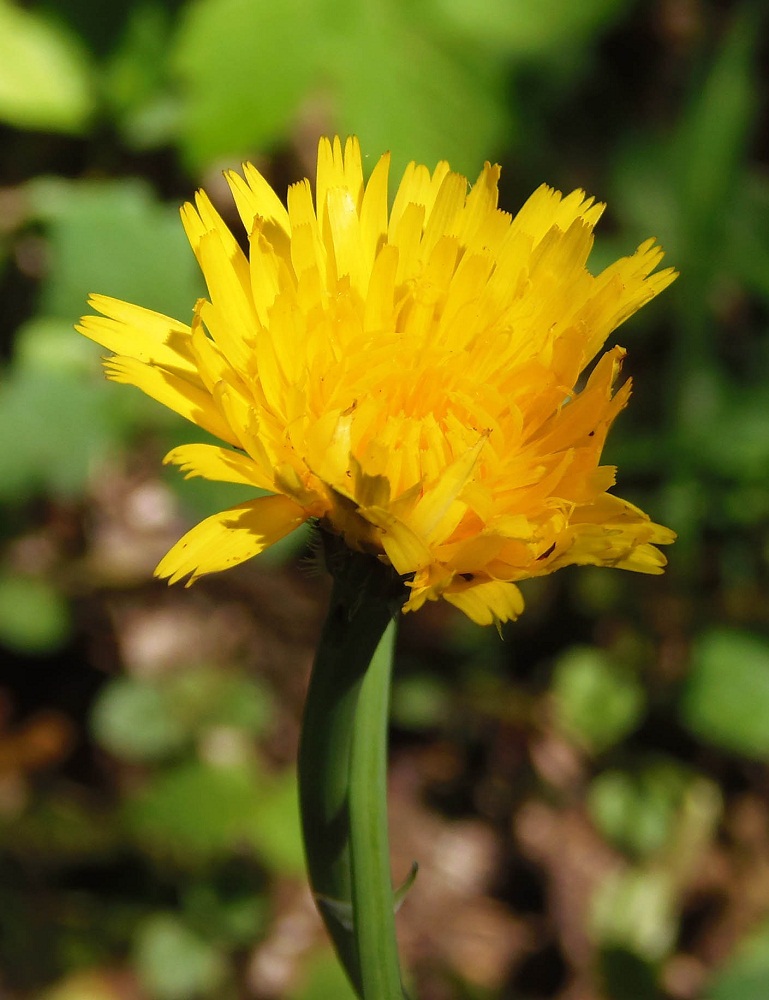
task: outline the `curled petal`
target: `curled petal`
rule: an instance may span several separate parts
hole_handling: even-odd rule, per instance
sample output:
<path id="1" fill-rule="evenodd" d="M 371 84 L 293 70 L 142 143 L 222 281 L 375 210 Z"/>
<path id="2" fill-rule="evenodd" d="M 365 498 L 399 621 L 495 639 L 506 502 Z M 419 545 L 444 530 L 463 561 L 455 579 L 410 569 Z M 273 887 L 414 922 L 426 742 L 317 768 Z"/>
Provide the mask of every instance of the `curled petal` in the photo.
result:
<path id="1" fill-rule="evenodd" d="M 77 331 L 116 354 L 127 356 L 149 364 L 162 365 L 196 377 L 196 367 L 190 344 L 191 328 L 165 315 L 103 295 L 94 294 L 89 297 L 89 305 L 103 315 L 85 316 L 76 327 Z"/>
<path id="2" fill-rule="evenodd" d="M 447 601 L 460 609 L 470 618 L 479 625 L 499 624 L 515 619 L 523 612 L 524 602 L 520 589 L 513 583 L 491 580 L 468 586 L 460 591 L 446 591 L 443 595 Z"/>
<path id="3" fill-rule="evenodd" d="M 215 481 L 237 483 L 252 486 L 270 491 L 275 488 L 273 478 L 269 476 L 246 454 L 217 446 L 205 444 L 190 444 L 173 448 L 164 458 L 164 464 L 173 464 L 179 466 L 185 474 L 185 478 L 199 477 Z"/>
<path id="4" fill-rule="evenodd" d="M 238 438 L 209 393 L 190 380 L 164 368 L 143 363 L 133 358 L 121 356 L 115 356 L 105 362 L 105 370 L 109 379 L 116 382 L 135 386 L 146 394 L 217 437 L 235 445 L 239 443 Z"/>
<path id="5" fill-rule="evenodd" d="M 233 567 L 255 556 L 294 530 L 307 519 L 307 515 L 301 507 L 288 498 L 280 495 L 271 495 L 253 500 L 208 517 L 185 534 L 162 559 L 155 571 L 155 575 L 174 584 L 189 575 L 188 586 L 201 576 Z"/>

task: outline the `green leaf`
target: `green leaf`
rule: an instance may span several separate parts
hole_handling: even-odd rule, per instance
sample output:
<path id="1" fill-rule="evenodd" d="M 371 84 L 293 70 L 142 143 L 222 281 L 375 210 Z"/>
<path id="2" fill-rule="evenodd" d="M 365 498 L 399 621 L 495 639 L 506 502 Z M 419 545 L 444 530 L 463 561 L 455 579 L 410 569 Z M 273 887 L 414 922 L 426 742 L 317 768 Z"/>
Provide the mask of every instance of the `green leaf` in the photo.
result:
<path id="1" fill-rule="evenodd" d="M 610 770 L 598 775 L 591 783 L 588 795 L 588 806 L 591 817 L 603 836 L 621 848 L 642 857 L 651 855 L 669 846 L 676 830 L 677 821 L 687 786 L 692 776 L 673 761 L 652 763 L 633 772 Z"/>
<path id="2" fill-rule="evenodd" d="M 60 648 L 70 637 L 71 622 L 68 604 L 57 589 L 47 580 L 11 573 L 3 573 L 0 577 L 0 645 L 28 654 L 46 653 Z"/>
<path id="3" fill-rule="evenodd" d="M 103 689 L 94 705 L 91 722 L 93 733 L 100 744 L 116 756 L 131 762 L 142 762 L 160 759 L 178 750 L 185 744 L 188 734 L 174 713 L 172 703 L 156 685 L 128 677 L 121 677 L 113 680 Z"/>
<path id="4" fill-rule="evenodd" d="M 357 1000 L 357 995 L 352 988 L 340 964 L 330 952 L 324 952 L 308 962 L 303 969 L 305 981 L 301 987 L 290 994 L 289 1000 L 328 1000 L 332 998 L 336 1000 Z"/>
<path id="5" fill-rule="evenodd" d="M 710 631 L 700 637 L 693 649 L 691 667 L 682 695 L 681 716 L 684 723 L 694 734 L 704 741 L 747 756 L 763 760 L 769 757 L 769 639 L 742 631 L 721 628 Z"/>
<path id="6" fill-rule="evenodd" d="M 117 678 L 104 688 L 94 707 L 92 723 L 97 739 L 114 754 L 128 760 L 160 760 L 215 729 L 225 729 L 252 737 L 262 732 L 269 718 L 270 704 L 265 692 L 250 678 L 225 671 L 201 667 L 160 679 Z"/>
<path id="7" fill-rule="evenodd" d="M 476 0 L 472 4 L 461 0 L 434 0 L 433 6 L 436 17 L 444 20 L 467 41 L 477 41 L 514 57 L 540 58 L 555 53 L 563 54 L 564 48 L 572 48 L 593 40 L 606 25 L 619 17 L 628 7 L 628 0 L 587 0 L 578 4 L 568 0 L 542 0 L 535 4 L 525 0 Z"/>
<path id="8" fill-rule="evenodd" d="M 155 776 L 148 786 L 132 798 L 127 805 L 127 822 L 138 838 L 155 851 L 182 861 L 192 858 L 211 859 L 228 855 L 237 847 L 247 846 L 255 850 L 266 866 L 282 873 L 300 874 L 305 870 L 299 830 L 296 786 L 294 776 L 265 777 L 254 760 L 215 765 L 201 761 L 189 761 L 174 766 Z"/>
<path id="9" fill-rule="evenodd" d="M 727 269 L 752 292 L 769 302 L 769 181 L 759 169 L 743 177 L 734 197 L 734 203 L 726 219 L 727 226 L 725 252 Z"/>
<path id="10" fill-rule="evenodd" d="M 305 857 L 302 843 L 296 778 L 293 773 L 285 773 L 272 778 L 263 785 L 253 811 L 253 816 L 249 826 L 249 836 L 267 867 L 280 873 L 303 876 L 305 872 Z"/>
<path id="11" fill-rule="evenodd" d="M 102 355 L 102 349 L 84 337 L 74 335 L 71 324 L 62 319 L 38 316 L 30 320 L 17 330 L 14 341 L 14 367 L 16 372 L 21 370 L 40 374 L 64 376 L 75 379 L 92 376 L 96 358 Z"/>
<path id="12" fill-rule="evenodd" d="M 399 726 L 410 729 L 421 730 L 436 726 L 447 719 L 451 708 L 450 690 L 444 680 L 428 673 L 420 673 L 396 680 L 392 697 L 392 718 Z"/>
<path id="13" fill-rule="evenodd" d="M 191 735 L 199 735 L 213 728 L 224 728 L 241 731 L 249 736 L 258 736 L 263 732 L 271 713 L 271 705 L 266 691 L 253 679 L 233 672 L 205 667 L 189 669 L 178 675 L 168 678 L 161 686 L 170 709 Z"/>
<path id="14" fill-rule="evenodd" d="M 208 939 L 224 943 L 231 947 L 251 947 L 264 930 L 270 919 L 270 906 L 265 893 L 265 879 L 263 874 L 250 858 L 237 857 L 232 859 L 214 874 L 204 868 L 202 878 L 183 890 L 182 907 L 185 917 L 191 927 L 204 931 Z"/>
<path id="15" fill-rule="evenodd" d="M 632 128 L 622 137 L 615 171 L 612 207 L 626 219 L 639 239 L 654 233 L 665 249 L 668 262 L 680 268 L 684 277 L 672 291 L 680 312 L 678 346 L 690 367 L 711 349 L 709 311 L 715 276 L 729 269 L 733 252 L 725 253 L 726 232 L 744 200 L 745 159 L 759 110 L 756 82 L 756 46 L 761 36 L 756 24 L 756 10 L 742 5 L 727 36 L 692 87 L 689 101 L 673 133 L 649 134 Z"/>
<path id="16" fill-rule="evenodd" d="M 610 946 L 600 949 L 598 966 L 605 990 L 605 995 L 612 1000 L 624 1000 L 630 996 L 635 1000 L 660 1000 L 659 975 L 655 963 L 647 960 L 625 947 Z"/>
<path id="17" fill-rule="evenodd" d="M 735 952 L 715 975 L 703 994 L 704 1000 L 765 1000 L 769 981 L 769 923 L 765 922 L 752 934 L 739 944 Z"/>
<path id="18" fill-rule="evenodd" d="M 0 424 L 7 439 L 14 442 L 14 447 L 0 449 L 0 500 L 17 500 L 37 490 L 44 490 L 57 495 L 72 496 L 81 490 L 93 465 L 109 451 L 115 436 L 115 422 L 110 416 L 111 405 L 105 391 L 108 387 L 106 382 L 76 377 L 64 370 L 60 373 L 40 372 L 24 368 L 13 372 L 0 386 Z"/>
<path id="19" fill-rule="evenodd" d="M 730 386 L 724 396 L 721 407 L 715 418 L 700 429 L 700 445 L 709 466 L 722 475 L 745 482 L 753 481 L 765 487 L 767 477 L 765 472 L 769 467 L 769 387 L 763 383 L 755 387 L 743 386 Z"/>
<path id="20" fill-rule="evenodd" d="M 620 871 L 605 878 L 597 889 L 592 901 L 591 921 L 593 932 L 603 949 L 624 949 L 647 962 L 655 962 L 667 955 L 674 944 L 677 927 L 675 916 L 675 891 L 672 876 L 662 869 L 640 870 Z"/>
<path id="21" fill-rule="evenodd" d="M 724 205 L 735 188 L 736 174 L 745 154 L 751 127 L 759 110 L 754 65 L 756 46 L 760 37 L 754 14 L 746 5 L 735 21 L 703 83 L 696 87 L 690 106 L 677 139 L 676 150 L 679 162 L 678 193 L 693 245 L 715 224 L 722 225 L 725 218 Z M 718 253 L 718 248 L 713 246 L 711 253 Z"/>
<path id="22" fill-rule="evenodd" d="M 45 178 L 30 183 L 27 188 L 33 214 L 45 224 L 50 246 L 50 269 L 43 291 L 41 312 L 72 321 L 87 310 L 86 300 L 89 293 L 98 292 L 140 304 L 186 321 L 203 287 L 198 268 L 179 219 L 178 207 L 159 203 L 146 183 L 136 180 L 90 182 Z"/>
<path id="23" fill-rule="evenodd" d="M 634 729 L 642 717 L 645 706 L 644 690 L 634 673 L 622 664 L 614 662 L 603 651 L 590 647 L 574 647 L 560 657 L 556 665 L 552 688 L 557 720 L 565 730 L 594 752 L 601 752 L 614 744 Z"/>
<path id="24" fill-rule="evenodd" d="M 359 134 L 364 155 L 369 155 L 371 166 L 385 149 L 392 151 L 392 190 L 409 160 L 416 160 L 432 167 L 440 160 L 448 160 L 453 168 L 474 181 L 483 165 L 502 145 L 509 147 L 515 128 L 510 107 L 508 82 L 509 66 L 504 58 L 465 41 L 447 42 L 438 22 L 419 18 L 415 6 L 392 0 L 385 3 L 350 4 L 344 18 L 338 17 L 328 37 L 321 78 L 326 84 L 336 112 L 332 121 L 341 131 Z"/>
<path id="25" fill-rule="evenodd" d="M 145 921 L 140 927 L 135 944 L 135 959 L 139 979 L 155 1000 L 189 1000 L 210 995 L 222 986 L 227 976 L 227 967 L 223 954 L 197 935 L 171 914 L 158 913 Z"/>
<path id="26" fill-rule="evenodd" d="M 394 0 L 370 3 L 293 0 L 279 5 L 250 0 L 200 0 L 190 5 L 175 42 L 172 62 L 181 79 L 187 101 L 181 124 L 182 149 L 190 163 L 201 169 L 217 159 L 241 157 L 286 139 L 304 101 L 323 102 L 328 130 L 358 134 L 372 165 L 383 151 L 392 150 L 395 176 L 414 158 L 433 165 L 440 159 L 450 159 L 455 168 L 475 176 L 486 159 L 510 136 L 511 122 L 505 95 L 507 63 L 483 47 L 447 42 L 436 19 L 421 18 L 413 6 Z"/>
<path id="27" fill-rule="evenodd" d="M 187 102 L 182 114 L 181 139 L 183 152 L 191 163 L 201 167 L 219 158 L 242 156 L 249 150 L 268 147 L 285 136 L 289 123 L 309 87 L 317 66 L 318 40 L 322 27 L 317 20 L 317 4 L 294 0 L 278 4 L 255 0 L 198 0 L 187 6 L 169 59 L 182 81 Z"/>
<path id="28" fill-rule="evenodd" d="M 192 760 L 176 766 L 156 776 L 148 786 L 128 802 L 128 823 L 138 836 L 155 850 L 179 859 L 192 858 L 213 858 L 227 854 L 244 841 L 245 832 L 253 820 L 260 787 L 252 768 L 239 764 L 217 766 Z"/>
<path id="29" fill-rule="evenodd" d="M 94 107 L 90 68 L 86 50 L 56 20 L 44 12 L 30 11 L 6 0 L 0 0 L 0 120 L 20 128 L 75 133 L 83 132 Z"/>

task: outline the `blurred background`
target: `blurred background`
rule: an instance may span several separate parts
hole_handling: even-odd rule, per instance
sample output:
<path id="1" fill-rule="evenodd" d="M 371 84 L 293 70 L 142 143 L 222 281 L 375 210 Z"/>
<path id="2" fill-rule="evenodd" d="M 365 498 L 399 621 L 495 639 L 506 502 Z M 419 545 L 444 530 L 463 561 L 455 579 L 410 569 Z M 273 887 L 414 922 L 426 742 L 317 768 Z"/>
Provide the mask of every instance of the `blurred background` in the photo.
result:
<path id="1" fill-rule="evenodd" d="M 97 348 L 71 330 L 91 290 L 118 296 L 187 320 L 202 285 L 178 220 L 178 205 L 204 184 L 227 219 L 235 220 L 220 171 L 251 158 L 283 195 L 287 184 L 312 171 L 318 134 L 356 132 L 371 166 L 385 149 L 393 150 L 395 177 L 412 157 L 432 165 L 441 157 L 474 179 L 486 158 L 503 163 L 502 206 L 512 212 L 542 180 L 567 191 L 580 186 L 608 203 L 592 262 L 595 270 L 656 235 L 680 280 L 618 333 L 636 389 L 610 438 L 607 460 L 620 466 L 618 491 L 679 532 L 664 578 L 587 569 L 564 571 L 526 585 L 527 611 L 500 636 L 439 605 L 403 620 L 393 704 L 391 811 L 394 877 L 400 882 L 417 859 L 422 870 L 399 916 L 404 961 L 418 1000 L 767 1000 L 769 985 L 769 16 L 765 2 L 586 0 L 113 0 L 0 1 L 0 997 L 7 1000 L 341 1000 L 350 995 L 326 944 L 304 885 L 295 800 L 294 764 L 303 696 L 329 589 L 322 575 L 308 571 L 306 535 L 294 536 L 263 558 L 184 590 L 152 581 L 152 567 L 188 525 L 244 496 L 237 488 L 190 480 L 160 467 L 166 449 L 202 435 L 135 390 L 104 382 Z"/>

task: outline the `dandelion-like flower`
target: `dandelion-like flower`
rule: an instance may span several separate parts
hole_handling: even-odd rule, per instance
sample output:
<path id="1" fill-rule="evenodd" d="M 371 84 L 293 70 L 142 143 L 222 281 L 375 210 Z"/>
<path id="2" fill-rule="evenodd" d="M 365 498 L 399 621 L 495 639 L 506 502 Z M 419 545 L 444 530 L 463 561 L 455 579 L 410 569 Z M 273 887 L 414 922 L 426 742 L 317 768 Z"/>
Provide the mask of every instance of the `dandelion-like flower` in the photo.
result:
<path id="1" fill-rule="evenodd" d="M 203 191 L 182 209 L 182 222 L 206 280 L 209 295 L 195 304 L 191 325 L 106 296 L 93 295 L 89 304 L 102 315 L 84 317 L 78 330 L 115 353 L 105 362 L 108 378 L 137 387 L 224 442 L 182 445 L 165 456 L 190 476 L 253 486 L 255 499 L 208 517 L 192 529 L 164 556 L 155 573 L 173 582 L 223 570 L 255 556 L 310 518 L 342 537 L 351 548 L 378 556 L 408 582 L 407 611 L 443 597 L 481 625 L 517 618 L 524 604 L 516 582 L 573 564 L 601 565 L 648 573 L 660 573 L 666 560 L 656 546 L 673 541 L 673 533 L 612 492 L 616 469 L 598 464 L 608 429 L 630 395 L 629 380 L 614 390 L 625 351 L 615 346 L 593 363 L 611 332 L 676 278 L 672 268 L 654 273 L 663 253 L 651 238 L 594 277 L 585 267 L 602 207 L 579 190 L 565 196 L 543 184 L 514 217 L 497 208 L 500 167 L 486 164 L 473 187 L 443 161 L 433 170 L 410 163 L 388 211 L 388 155 L 382 156 L 365 184 L 357 139 L 319 143 L 315 195 L 306 179 L 289 187 L 286 207 L 252 164 L 226 175 L 249 241 L 246 255 Z"/>

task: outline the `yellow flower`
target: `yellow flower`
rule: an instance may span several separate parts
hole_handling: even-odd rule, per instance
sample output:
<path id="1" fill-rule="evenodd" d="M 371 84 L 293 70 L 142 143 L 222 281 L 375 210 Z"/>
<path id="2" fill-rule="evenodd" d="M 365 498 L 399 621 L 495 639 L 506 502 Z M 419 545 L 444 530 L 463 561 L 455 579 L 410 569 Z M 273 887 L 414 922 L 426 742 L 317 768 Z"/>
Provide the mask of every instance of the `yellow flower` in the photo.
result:
<path id="1" fill-rule="evenodd" d="M 375 553 L 409 581 L 408 611 L 442 597 L 482 624 L 516 618 L 524 604 L 515 582 L 572 564 L 606 565 L 647 573 L 660 573 L 666 561 L 655 545 L 672 542 L 674 534 L 610 492 L 616 469 L 598 464 L 608 428 L 629 397 L 630 382 L 613 391 L 625 351 L 616 346 L 592 363 L 611 332 L 676 278 L 672 268 L 652 274 L 663 254 L 651 239 L 594 277 L 585 268 L 602 207 L 579 190 L 565 196 L 543 184 L 513 217 L 497 208 L 499 167 L 486 164 L 473 187 L 442 162 L 433 170 L 410 163 L 388 212 L 388 154 L 381 158 L 365 184 L 357 140 L 319 143 L 315 197 L 307 179 L 290 186 L 286 208 L 252 164 L 226 175 L 248 238 L 247 256 L 202 190 L 182 211 L 183 224 L 206 280 L 209 296 L 195 304 L 191 325 L 99 294 L 89 302 L 102 315 L 84 317 L 78 330 L 116 354 L 105 362 L 109 379 L 134 385 L 226 443 L 180 445 L 165 457 L 189 476 L 246 484 L 261 492 L 253 500 L 207 518 L 187 533 L 162 560 L 155 573 L 173 582 L 226 569 L 256 555 L 312 517 L 355 549 Z"/>

